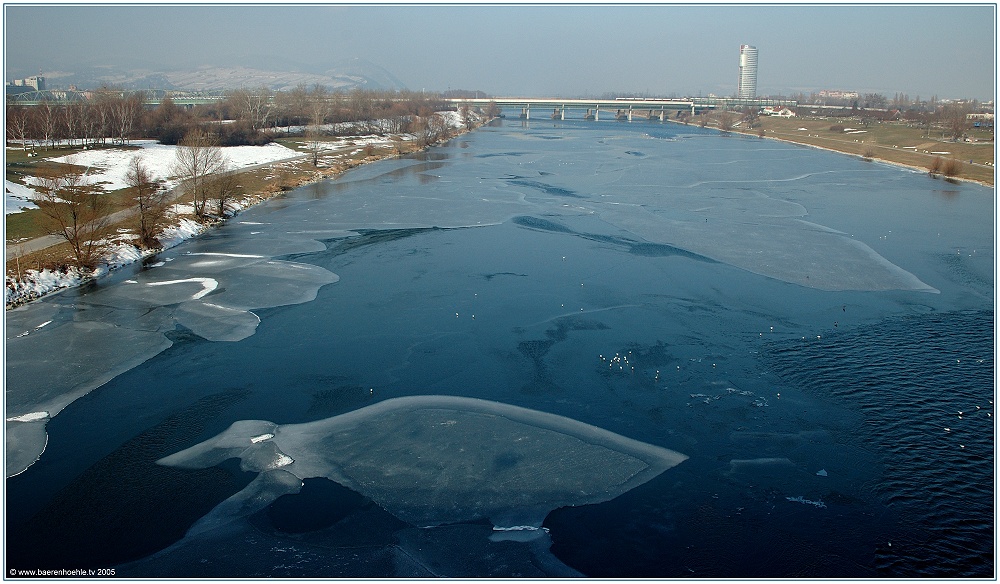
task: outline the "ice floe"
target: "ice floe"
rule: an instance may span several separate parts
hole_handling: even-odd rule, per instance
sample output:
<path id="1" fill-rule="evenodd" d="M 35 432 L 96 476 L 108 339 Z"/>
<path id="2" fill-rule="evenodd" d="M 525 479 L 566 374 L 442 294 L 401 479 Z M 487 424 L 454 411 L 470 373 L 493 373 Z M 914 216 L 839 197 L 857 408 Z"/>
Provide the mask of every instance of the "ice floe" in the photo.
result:
<path id="1" fill-rule="evenodd" d="M 532 539 L 545 533 L 540 527 L 546 515 L 557 507 L 605 502 L 655 477 L 688 458 L 677 452 L 634 440 L 561 416 L 480 399 L 445 396 L 414 396 L 387 400 L 346 414 L 308 423 L 279 425 L 263 420 L 240 420 L 215 437 L 159 460 L 159 464 L 182 468 L 207 468 L 237 456 L 243 469 L 261 472 L 249 487 L 227 499 L 194 527 L 193 534 L 238 518 L 262 508 L 285 493 L 298 492 L 301 479 L 326 477 L 369 497 L 397 517 L 420 528 L 487 518 L 496 528 L 493 534 L 502 539 Z"/>

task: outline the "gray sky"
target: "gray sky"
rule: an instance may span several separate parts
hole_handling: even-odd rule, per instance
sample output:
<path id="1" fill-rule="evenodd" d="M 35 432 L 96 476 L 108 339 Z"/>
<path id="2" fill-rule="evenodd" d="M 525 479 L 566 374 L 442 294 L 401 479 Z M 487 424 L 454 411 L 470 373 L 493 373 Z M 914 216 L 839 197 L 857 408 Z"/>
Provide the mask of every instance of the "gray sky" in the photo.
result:
<path id="1" fill-rule="evenodd" d="M 332 61 L 361 58 L 383 67 L 413 90 L 478 89 L 494 95 L 573 96 L 631 92 L 656 95 L 735 94 L 739 44 L 751 44 L 759 49 L 758 95 L 836 89 L 916 96 L 994 98 L 996 62 L 995 9 L 993 5 L 668 5 L 365 5 L 159 5 L 5 5 L 5 71 L 70 71 L 83 65 L 150 66 L 168 69 L 208 65 L 253 65 L 262 56 L 322 71 Z"/>

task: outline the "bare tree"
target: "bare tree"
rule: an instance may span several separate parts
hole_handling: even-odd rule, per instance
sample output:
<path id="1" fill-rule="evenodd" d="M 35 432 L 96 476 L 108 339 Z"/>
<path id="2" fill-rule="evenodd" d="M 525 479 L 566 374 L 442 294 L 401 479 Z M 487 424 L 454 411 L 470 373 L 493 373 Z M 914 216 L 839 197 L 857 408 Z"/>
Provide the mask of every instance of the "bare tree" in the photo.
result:
<path id="1" fill-rule="evenodd" d="M 113 116 L 115 132 L 119 143 L 125 146 L 130 138 L 134 127 L 138 118 L 142 113 L 145 96 L 144 92 L 134 92 L 129 95 L 121 95 L 110 101 L 111 112 Z"/>
<path id="2" fill-rule="evenodd" d="M 217 215 L 224 218 L 227 212 L 227 208 L 237 196 L 239 187 L 238 180 L 238 173 L 227 167 L 213 178 L 211 187 L 216 196 L 217 208 Z"/>
<path id="3" fill-rule="evenodd" d="M 953 157 L 943 162 L 942 170 L 946 177 L 950 178 L 958 176 L 963 171 L 963 163 L 956 158 Z"/>
<path id="4" fill-rule="evenodd" d="M 166 214 L 168 207 L 168 194 L 154 178 L 151 172 L 143 162 L 140 156 L 135 156 L 129 161 L 125 179 L 126 184 L 132 199 L 136 203 L 138 212 L 137 216 L 140 245 L 146 249 L 158 247 L 159 243 L 156 236 L 166 225 Z"/>
<path id="5" fill-rule="evenodd" d="M 713 116 L 723 134 L 727 134 L 731 132 L 737 120 L 737 116 L 734 112 L 726 110 L 714 112 Z"/>
<path id="6" fill-rule="evenodd" d="M 272 112 L 274 106 L 270 90 L 266 86 L 253 90 L 241 89 L 230 92 L 229 100 L 238 118 L 244 120 L 249 124 L 251 131 L 256 132 L 264 128 Z"/>
<path id="7" fill-rule="evenodd" d="M 102 195 L 97 187 L 87 184 L 85 175 L 81 173 L 59 174 L 53 172 L 40 175 L 39 196 L 35 201 L 44 216 L 48 231 L 63 238 L 71 245 L 77 265 L 84 268 L 94 268 L 101 259 L 107 248 L 107 242 L 104 238 L 108 235 L 110 223 L 110 201 L 108 195 Z"/>
<path id="8" fill-rule="evenodd" d="M 868 93 L 863 95 L 861 99 L 863 108 L 885 109 L 887 107 L 888 101 L 884 95 L 877 93 Z"/>
<path id="9" fill-rule="evenodd" d="M 19 141 L 22 146 L 22 150 L 28 150 L 28 134 L 30 118 L 29 111 L 25 106 L 12 103 L 8 100 L 6 110 L 6 136 L 8 141 Z"/>
<path id="10" fill-rule="evenodd" d="M 301 83 L 289 91 L 281 91 L 276 93 L 274 97 L 274 106 L 275 114 L 279 122 L 283 121 L 285 126 L 289 131 L 293 123 L 301 124 L 303 120 L 307 119 L 307 115 L 309 99 L 308 89 L 305 84 Z"/>
<path id="11" fill-rule="evenodd" d="M 958 105 L 954 105 L 944 109 L 941 113 L 949 135 L 954 141 L 958 141 L 962 139 L 969 127 L 968 112 L 965 107 Z"/>
<path id="12" fill-rule="evenodd" d="M 746 124 L 747 129 L 752 129 L 759 124 L 760 114 L 759 108 L 752 106 L 747 106 L 743 111 L 741 120 Z"/>
<path id="13" fill-rule="evenodd" d="M 476 117 L 468 104 L 462 105 L 459 111 L 461 119 L 467 130 L 471 130 L 475 127 Z"/>
<path id="14" fill-rule="evenodd" d="M 80 122 L 84 145 L 91 144 L 98 144 L 100 137 L 100 117 L 97 110 L 97 106 L 89 103 L 81 103 Z"/>
<path id="15" fill-rule="evenodd" d="M 928 171 L 930 176 L 935 177 L 936 175 L 941 173 L 943 166 L 943 161 L 940 156 L 935 156 L 931 161 L 928 166 Z"/>
<path id="16" fill-rule="evenodd" d="M 106 144 L 106 138 L 110 136 L 113 131 L 114 109 L 114 103 L 121 97 L 116 91 L 105 86 L 95 91 L 93 99 L 96 127 L 95 144 L 98 140 L 101 144 Z"/>
<path id="17" fill-rule="evenodd" d="M 59 110 L 58 106 L 48 99 L 44 99 L 34 108 L 36 126 L 38 131 L 38 137 L 43 144 L 48 144 L 47 148 L 53 147 L 56 139 L 57 126 L 59 121 Z"/>
<path id="18" fill-rule="evenodd" d="M 329 96 L 325 87 L 317 84 L 309 96 L 309 124 L 306 131 L 307 149 L 312 155 L 314 168 L 318 166 L 318 157 L 324 148 L 323 143 L 324 132 L 323 127 L 330 112 Z"/>
<path id="19" fill-rule="evenodd" d="M 205 216 L 207 200 L 210 190 L 210 177 L 224 169 L 225 163 L 216 137 L 197 128 L 187 133 L 180 143 L 172 169 L 173 174 L 182 180 L 186 191 L 193 196 L 195 214 L 200 217 Z"/>
<path id="20" fill-rule="evenodd" d="M 419 145 L 423 147 L 431 145 L 446 137 L 447 126 L 443 117 L 439 114 L 435 114 L 430 116 L 416 120 L 414 124 L 414 129 Z"/>

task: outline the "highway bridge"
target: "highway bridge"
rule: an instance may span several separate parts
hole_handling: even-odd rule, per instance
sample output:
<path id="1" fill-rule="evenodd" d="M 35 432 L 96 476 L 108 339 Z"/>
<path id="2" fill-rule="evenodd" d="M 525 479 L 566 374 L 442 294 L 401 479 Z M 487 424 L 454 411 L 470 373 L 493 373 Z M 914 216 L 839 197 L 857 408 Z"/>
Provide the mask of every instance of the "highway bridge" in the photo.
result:
<path id="1" fill-rule="evenodd" d="M 789 100 L 718 98 L 691 98 L 671 99 L 637 98 L 587 99 L 504 97 L 495 98 L 452 98 L 443 100 L 458 107 L 465 106 L 484 108 L 494 103 L 502 109 L 519 109 L 519 118 L 531 120 L 533 108 L 536 116 L 566 120 L 567 110 L 582 111 L 584 119 L 600 120 L 601 112 L 616 118 L 631 121 L 634 113 L 643 117 L 656 118 L 662 121 L 672 113 L 684 111 L 696 114 L 706 110 L 750 107 L 783 106 L 795 107 L 797 102 Z"/>

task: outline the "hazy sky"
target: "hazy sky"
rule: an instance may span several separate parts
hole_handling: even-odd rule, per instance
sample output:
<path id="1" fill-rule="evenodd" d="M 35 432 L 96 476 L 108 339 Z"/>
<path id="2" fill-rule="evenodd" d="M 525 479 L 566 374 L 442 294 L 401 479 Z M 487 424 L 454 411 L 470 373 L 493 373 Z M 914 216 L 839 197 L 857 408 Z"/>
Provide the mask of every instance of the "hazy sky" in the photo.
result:
<path id="1" fill-rule="evenodd" d="M 5 71 L 68 71 L 85 64 L 129 65 L 139 63 L 168 69 L 201 65 L 253 64 L 262 55 L 323 71 L 325 63 L 358 57 L 379 65 L 414 90 L 477 89 L 495 95 L 572 96 L 630 92 L 659 95 L 735 94 L 739 44 L 753 44 L 759 51 L 758 95 L 829 89 L 917 96 L 994 98 L 996 65 L 995 6 L 985 4 L 903 5 L 587 5 L 241 5 L 5 5 Z"/>

